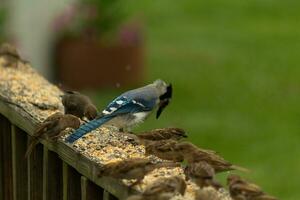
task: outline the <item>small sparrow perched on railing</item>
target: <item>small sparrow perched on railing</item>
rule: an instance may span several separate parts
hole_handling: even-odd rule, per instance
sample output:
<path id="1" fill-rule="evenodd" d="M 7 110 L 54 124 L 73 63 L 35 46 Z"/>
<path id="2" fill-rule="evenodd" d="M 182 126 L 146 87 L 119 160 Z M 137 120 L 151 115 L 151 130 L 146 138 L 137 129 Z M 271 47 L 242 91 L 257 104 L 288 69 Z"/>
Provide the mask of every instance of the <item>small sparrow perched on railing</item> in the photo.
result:
<path id="1" fill-rule="evenodd" d="M 215 180 L 214 179 L 215 171 L 207 162 L 201 161 L 199 162 L 189 163 L 185 168 L 184 172 L 188 181 L 190 179 L 194 182 L 201 188 L 210 186 L 215 188 L 217 190 L 223 187 L 222 186 L 222 185 Z"/>
<path id="2" fill-rule="evenodd" d="M 170 139 L 175 140 L 177 141 L 187 137 L 187 136 L 184 130 L 179 128 L 159 128 L 161 129 L 156 129 L 148 131 L 142 132 L 136 135 L 137 134 L 129 133 L 122 133 L 128 136 L 128 141 L 135 145 L 140 144 L 146 145 L 151 143 L 151 141 L 170 140 Z"/>
<path id="3" fill-rule="evenodd" d="M 214 169 L 216 173 L 226 171 L 235 170 L 248 171 L 247 169 L 234 165 L 227 161 L 216 153 L 215 151 L 198 148 L 198 147 L 189 142 L 182 142 L 177 144 L 176 144 L 175 148 L 174 146 L 176 152 L 179 152 L 184 158 L 188 163 L 193 163 L 201 161 L 204 161 L 208 163 Z"/>
<path id="4" fill-rule="evenodd" d="M 177 194 L 179 194 L 184 195 L 187 186 L 183 178 L 179 176 L 172 176 L 174 177 L 169 177 L 161 178 L 152 183 L 152 184 L 148 185 L 143 193 L 139 195 L 134 195 L 128 198 L 127 200 L 165 200 L 170 199 L 176 195 Z"/>
<path id="5" fill-rule="evenodd" d="M 163 128 L 159 129 L 156 129 L 148 131 L 143 132 L 138 134 L 137 137 L 140 139 L 145 140 L 149 140 L 154 141 L 171 139 L 175 140 L 179 140 L 185 138 L 187 138 L 186 132 L 182 129 L 178 128 Z"/>
<path id="6" fill-rule="evenodd" d="M 180 165 L 176 163 L 170 162 L 159 163 L 155 164 L 150 161 L 149 159 L 143 158 L 131 158 L 125 160 L 106 164 L 104 165 L 99 169 L 98 176 L 108 176 L 120 179 L 136 179 L 136 183 L 135 181 L 131 186 L 133 186 L 139 183 L 143 179 L 145 175 L 158 168 L 167 167 L 179 167 Z"/>
<path id="7" fill-rule="evenodd" d="M 97 115 L 97 109 L 95 105 L 92 102 L 89 97 L 86 96 L 75 91 L 68 91 L 63 95 L 62 96 L 62 104 L 64 105 L 65 113 L 66 114 L 71 114 L 78 117 L 82 119 L 85 117 L 89 120 L 93 120 Z"/>
<path id="8" fill-rule="evenodd" d="M 227 178 L 227 183 L 231 197 L 235 200 L 276 200 L 278 199 L 274 197 L 269 195 L 262 191 L 262 189 L 258 186 L 252 183 L 248 182 L 237 175 L 229 175 Z"/>
<path id="9" fill-rule="evenodd" d="M 146 141 L 145 139 L 144 143 L 145 147 L 145 154 L 148 155 L 154 155 L 161 159 L 168 160 L 176 162 L 182 162 L 184 159 L 183 155 L 179 153 L 175 150 L 175 146 L 176 146 L 178 142 L 174 140 L 169 140 L 151 141 Z"/>
<path id="10" fill-rule="evenodd" d="M 117 127 L 121 130 L 127 129 L 132 127 L 138 124 L 143 122 L 154 110 L 158 108 L 157 115 L 156 117 L 158 118 L 168 102 L 169 102 L 172 96 L 172 88 L 171 84 L 167 84 L 161 80 L 157 80 L 143 87 L 128 91 L 122 94 L 111 102 L 95 119 L 88 122 L 84 124 L 78 129 L 73 133 L 67 137 L 65 141 L 69 143 L 72 143 L 80 138 L 89 132 L 105 124 L 112 125 Z"/>
<path id="11" fill-rule="evenodd" d="M 54 139 L 58 137 L 62 131 L 66 129 L 67 128 L 71 128 L 75 129 L 79 127 L 80 126 L 80 122 L 79 118 L 69 114 L 65 115 L 59 112 L 56 113 L 50 116 L 36 129 L 25 154 L 25 158 L 27 158 L 31 153 L 34 148 L 38 143 L 40 138 L 50 139 Z"/>
<path id="12" fill-rule="evenodd" d="M 28 62 L 23 60 L 22 59 L 19 54 L 15 46 L 12 45 L 7 43 L 5 43 L 0 46 L 0 58 L 2 55 L 5 59 L 5 62 L 7 62 L 3 65 L 6 67 L 10 67 L 17 68 L 18 66 L 18 61 L 20 61 L 24 63 Z"/>

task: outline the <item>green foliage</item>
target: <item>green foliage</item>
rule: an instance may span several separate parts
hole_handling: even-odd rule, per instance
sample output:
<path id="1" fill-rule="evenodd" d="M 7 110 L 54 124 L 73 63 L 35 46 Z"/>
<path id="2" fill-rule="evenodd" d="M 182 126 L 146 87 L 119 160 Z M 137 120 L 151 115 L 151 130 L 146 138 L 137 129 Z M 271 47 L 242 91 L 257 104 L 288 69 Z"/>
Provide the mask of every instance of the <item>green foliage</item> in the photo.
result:
<path id="1" fill-rule="evenodd" d="M 0 42 L 3 42 L 5 37 L 5 27 L 6 13 L 4 9 L 5 8 L 0 7 Z"/>
<path id="2" fill-rule="evenodd" d="M 113 37 L 116 32 L 120 26 L 127 16 L 124 11 L 123 7 L 126 1 L 116 0 L 82 0 L 76 4 L 71 12 L 65 15 L 71 15 L 71 21 L 61 27 L 64 33 L 70 35 L 75 35 L 79 36 L 83 34 L 89 35 L 93 37 L 106 38 Z M 69 16 L 62 16 L 67 18 Z M 60 18 L 57 22 L 59 23 Z"/>
<path id="3" fill-rule="evenodd" d="M 169 0 L 161 1 L 146 0 L 142 1 L 132 1 L 128 7 L 132 12 L 143 12 L 144 19 L 147 29 L 147 40 L 148 82 L 158 78 L 165 79 L 173 83 L 174 91 L 174 98 L 159 120 L 155 120 L 153 116 L 134 131 L 159 127 L 176 126 L 184 128 L 188 131 L 190 141 L 200 146 L 213 149 L 219 152 L 227 159 L 236 164 L 249 168 L 251 173 L 242 175 L 259 184 L 265 190 L 280 199 L 291 200 L 300 199 L 299 187 L 300 143 L 300 69 L 299 65 L 300 39 L 299 13 L 300 1 L 258 0 L 241 1 L 237 0 L 217 0 L 203 1 L 193 0 L 179 1 Z M 107 94 L 103 91 L 95 96 L 100 108 L 122 91 Z"/>
<path id="4" fill-rule="evenodd" d="M 97 34 L 101 35 L 107 33 L 111 33 L 111 32 L 116 30 L 124 19 L 126 17 L 124 12 L 122 8 L 122 1 L 120 0 L 83 0 L 83 2 L 82 3 L 87 5 L 88 6 L 92 6 L 96 11 L 96 17 L 92 18 L 86 22 L 86 27 L 92 27 L 96 30 Z"/>

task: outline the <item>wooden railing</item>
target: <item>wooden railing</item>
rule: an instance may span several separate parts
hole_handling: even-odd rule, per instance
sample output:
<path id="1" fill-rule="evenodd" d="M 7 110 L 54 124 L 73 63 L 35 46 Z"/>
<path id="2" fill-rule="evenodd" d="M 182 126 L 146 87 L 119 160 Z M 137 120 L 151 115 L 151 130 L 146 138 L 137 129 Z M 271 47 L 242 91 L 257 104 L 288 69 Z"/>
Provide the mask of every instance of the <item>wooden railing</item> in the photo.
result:
<path id="1" fill-rule="evenodd" d="M 75 151 L 72 147 L 61 141 L 51 142 L 43 139 L 27 160 L 24 156 L 28 143 L 38 123 L 30 115 L 18 107 L 0 99 L 0 200 L 61 200 L 75 200 L 79 199 L 86 200 L 93 200 L 124 199 L 130 194 L 135 192 L 117 180 L 107 177 L 99 178 L 97 175 L 98 166 L 86 157 Z"/>

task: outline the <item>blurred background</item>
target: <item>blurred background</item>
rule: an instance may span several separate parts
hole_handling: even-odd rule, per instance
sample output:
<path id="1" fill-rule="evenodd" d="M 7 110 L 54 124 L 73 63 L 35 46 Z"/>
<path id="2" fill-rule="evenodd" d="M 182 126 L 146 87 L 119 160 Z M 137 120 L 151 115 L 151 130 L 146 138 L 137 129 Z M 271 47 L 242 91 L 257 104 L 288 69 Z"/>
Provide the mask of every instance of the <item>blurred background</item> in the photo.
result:
<path id="1" fill-rule="evenodd" d="M 202 147 L 216 150 L 228 160 L 250 169 L 251 173 L 243 175 L 261 186 L 267 192 L 286 200 L 300 199 L 299 187 L 300 167 L 300 81 L 300 68 L 298 64 L 300 60 L 300 1 L 288 0 L 283 1 L 277 0 L 215 0 L 205 1 L 189 0 L 181 1 L 167 0 L 161 1 L 145 0 L 141 1 L 127 0 L 48 0 L 0 0 L 0 41 L 8 41 L 15 44 L 24 58 L 29 60 L 36 69 L 54 83 L 60 84 L 64 87 L 79 90 L 92 97 L 100 110 L 113 98 L 127 89 L 140 86 L 160 78 L 172 83 L 174 88 L 174 96 L 170 106 L 166 109 L 159 120 L 155 120 L 153 116 L 145 123 L 133 130 L 138 131 L 162 127 L 174 126 L 186 129 L 189 135 L 189 140 Z M 219 178 L 224 179 L 225 174 Z"/>

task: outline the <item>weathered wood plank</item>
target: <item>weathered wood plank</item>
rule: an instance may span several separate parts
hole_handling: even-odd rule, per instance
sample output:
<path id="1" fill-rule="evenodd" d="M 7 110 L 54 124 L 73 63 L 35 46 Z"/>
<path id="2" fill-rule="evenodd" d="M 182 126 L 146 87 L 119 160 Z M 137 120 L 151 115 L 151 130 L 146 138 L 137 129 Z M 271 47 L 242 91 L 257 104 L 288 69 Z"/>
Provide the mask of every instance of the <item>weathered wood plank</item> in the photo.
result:
<path id="1" fill-rule="evenodd" d="M 129 194 L 136 193 L 136 191 L 130 189 L 118 180 L 108 177 L 98 178 L 97 173 L 99 166 L 93 162 L 83 155 L 77 152 L 69 145 L 61 141 L 53 142 L 43 140 L 40 142 L 46 146 L 49 150 L 54 151 L 58 154 L 61 159 L 74 168 L 80 173 L 99 186 L 103 188 L 108 191 L 112 194 L 121 199 L 125 199 Z M 14 106 L 6 104 L 0 100 L 0 112 L 9 119 L 15 124 L 23 130 L 29 134 L 33 136 L 34 130 L 37 125 L 34 121 L 29 115 L 29 114 L 18 108 Z"/>
<path id="2" fill-rule="evenodd" d="M 100 187 L 96 185 L 92 182 L 87 179 L 86 177 L 82 176 L 81 179 L 81 200 L 102 200 L 103 198 L 103 188 Z"/>
<path id="3" fill-rule="evenodd" d="M 108 191 L 104 190 L 103 195 L 103 200 L 109 200 L 109 197 L 110 195 Z"/>
<path id="4" fill-rule="evenodd" d="M 32 152 L 28 158 L 28 174 L 29 178 L 28 183 L 28 200 L 41 200 L 43 197 L 43 146 L 42 144 L 38 144 Z M 31 136 L 28 136 L 28 141 L 30 141 Z"/>
<path id="5" fill-rule="evenodd" d="M 43 160 L 43 200 L 62 200 L 63 198 L 63 193 L 62 166 L 62 162 L 59 158 L 56 153 L 53 152 L 48 150 L 44 145 Z"/>
<path id="6" fill-rule="evenodd" d="M 81 175 L 73 168 L 64 162 L 63 165 L 63 185 L 64 191 L 63 189 L 64 196 L 64 200 L 80 200 L 81 198 Z"/>
<path id="7" fill-rule="evenodd" d="M 15 200 L 27 200 L 28 194 L 28 179 L 27 160 L 23 158 L 27 148 L 27 134 L 25 133 L 20 129 L 14 125 L 11 126 L 12 142 L 12 164 L 13 170 L 13 195 Z"/>
<path id="8" fill-rule="evenodd" d="M 4 200 L 3 193 L 5 192 L 3 192 L 4 186 L 4 182 L 3 178 L 4 180 L 3 171 L 3 138 L 1 128 L 3 125 L 2 120 L 1 119 L 5 117 L 1 115 L 0 116 L 0 200 Z"/>
<path id="9" fill-rule="evenodd" d="M 103 195 L 103 200 L 118 200 L 118 198 L 108 192 L 109 191 L 104 190 Z"/>
<path id="10" fill-rule="evenodd" d="M 29 116 L 29 114 L 24 112 L 24 111 L 17 107 L 6 103 L 0 100 L 0 113 L 8 119 L 13 124 L 14 124 L 27 133 L 31 135 L 33 135 L 34 130 L 36 126 L 36 124 L 33 119 Z"/>
<path id="11" fill-rule="evenodd" d="M 1 146 L 0 146 L 2 154 L 1 153 L 1 158 L 0 162 L 1 166 L 1 175 L 2 179 L 1 184 L 2 188 L 2 192 L 0 195 L 3 200 L 12 200 L 13 198 L 13 191 L 12 160 L 12 155 L 11 134 L 11 124 L 9 120 L 7 119 L 2 115 L 0 115 L 0 134 Z"/>

